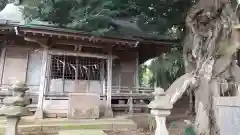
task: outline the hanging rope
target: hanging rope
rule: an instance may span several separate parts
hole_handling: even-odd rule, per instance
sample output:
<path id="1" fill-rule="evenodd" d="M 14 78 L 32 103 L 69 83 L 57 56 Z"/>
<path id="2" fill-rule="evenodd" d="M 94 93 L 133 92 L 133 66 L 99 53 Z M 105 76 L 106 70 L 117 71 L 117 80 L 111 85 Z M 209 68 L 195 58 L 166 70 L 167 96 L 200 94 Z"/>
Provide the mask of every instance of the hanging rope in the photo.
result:
<path id="1" fill-rule="evenodd" d="M 72 73 L 71 67 L 73 70 L 74 68 L 75 73 L 77 71 L 75 70 L 80 70 L 80 73 L 82 77 L 85 71 L 85 73 L 89 72 L 87 71 L 90 70 L 95 73 L 95 69 L 96 70 L 100 69 L 101 65 L 104 64 L 104 61 L 98 63 L 92 64 L 83 65 L 81 64 L 74 64 L 70 63 L 54 58 L 54 60 L 56 60 L 57 65 L 57 69 L 59 70 L 61 66 L 59 65 L 61 64 L 65 66 L 67 66 L 67 71 L 68 69 L 71 75 Z M 79 68 L 76 68 L 77 67 Z"/>
<path id="2" fill-rule="evenodd" d="M 80 64 L 76 64 L 74 65 L 79 66 L 85 69 L 92 67 L 96 68 L 94 69 L 99 69 L 99 66 L 105 62 L 101 62 L 99 63 L 84 65 Z M 59 67 L 58 64 L 59 66 L 59 62 L 63 64 L 64 66 L 64 64 L 67 65 L 68 65 L 74 69 L 76 69 L 76 68 L 73 64 L 59 60 L 55 58 L 54 58 L 57 62 L 57 67 Z"/>

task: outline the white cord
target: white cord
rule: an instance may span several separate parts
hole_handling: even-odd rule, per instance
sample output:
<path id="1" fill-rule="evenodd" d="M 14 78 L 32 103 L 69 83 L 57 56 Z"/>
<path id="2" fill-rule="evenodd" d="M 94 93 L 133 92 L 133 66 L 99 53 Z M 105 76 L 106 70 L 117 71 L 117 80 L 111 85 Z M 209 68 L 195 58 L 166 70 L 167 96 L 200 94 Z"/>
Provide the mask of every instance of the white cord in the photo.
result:
<path id="1" fill-rule="evenodd" d="M 14 27 L 15 33 L 17 35 L 19 35 L 18 28 L 19 27 Z"/>

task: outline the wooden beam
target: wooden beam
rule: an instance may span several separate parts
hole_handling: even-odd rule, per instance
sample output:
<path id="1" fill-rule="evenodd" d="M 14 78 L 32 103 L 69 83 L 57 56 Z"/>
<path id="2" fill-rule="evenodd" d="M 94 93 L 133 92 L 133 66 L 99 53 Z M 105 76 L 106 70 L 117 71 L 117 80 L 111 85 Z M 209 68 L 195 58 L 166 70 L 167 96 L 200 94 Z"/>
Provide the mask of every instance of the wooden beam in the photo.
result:
<path id="1" fill-rule="evenodd" d="M 84 33 L 69 31 L 70 32 L 64 31 L 59 31 L 58 29 L 50 30 L 43 29 L 25 28 L 21 27 L 20 26 L 19 31 L 26 35 L 31 33 L 36 35 L 39 34 L 43 36 L 48 37 L 58 36 L 59 38 L 64 37 L 68 38 L 68 37 L 73 39 L 88 40 L 97 41 L 95 42 L 101 41 L 105 43 L 114 44 L 112 43 L 116 44 L 129 45 L 135 44 L 136 40 L 130 39 L 124 39 L 109 37 L 94 37 L 88 34 Z"/>
<path id="2" fill-rule="evenodd" d="M 46 45 L 50 47 L 49 45 L 63 45 L 78 46 L 89 47 L 98 48 L 102 48 L 104 52 L 109 52 L 114 47 L 115 50 L 124 50 L 128 48 L 127 46 L 119 44 L 114 46 L 110 43 L 92 43 L 86 40 L 80 40 L 75 38 L 67 39 L 59 39 L 59 37 L 46 37 L 35 35 L 23 35 L 25 41 L 33 42 L 38 44 L 42 47 L 44 47 L 44 45 Z"/>
<path id="3" fill-rule="evenodd" d="M 78 46 L 92 47 L 97 48 L 103 48 L 106 46 L 102 45 L 99 45 L 95 44 L 87 43 L 84 41 L 78 40 L 72 41 L 74 40 L 58 40 L 54 43 L 59 44 L 69 45 Z"/>
<path id="4" fill-rule="evenodd" d="M 103 52 L 104 52 L 108 53 L 113 51 L 113 49 L 111 45 L 107 45 L 104 49 L 103 47 Z"/>
<path id="5" fill-rule="evenodd" d="M 41 47 L 46 48 L 48 44 L 48 38 L 44 38 L 32 37 L 24 37 L 24 39 L 25 41 L 34 42 L 40 45 Z"/>
<path id="6" fill-rule="evenodd" d="M 55 50 L 48 50 L 51 52 L 48 52 L 54 55 L 70 55 L 75 56 L 86 57 L 95 58 L 104 59 L 108 59 L 108 55 L 100 54 L 88 53 L 78 52 L 66 51 L 54 49 Z M 119 57 L 115 56 L 112 56 L 112 59 L 116 59 Z"/>

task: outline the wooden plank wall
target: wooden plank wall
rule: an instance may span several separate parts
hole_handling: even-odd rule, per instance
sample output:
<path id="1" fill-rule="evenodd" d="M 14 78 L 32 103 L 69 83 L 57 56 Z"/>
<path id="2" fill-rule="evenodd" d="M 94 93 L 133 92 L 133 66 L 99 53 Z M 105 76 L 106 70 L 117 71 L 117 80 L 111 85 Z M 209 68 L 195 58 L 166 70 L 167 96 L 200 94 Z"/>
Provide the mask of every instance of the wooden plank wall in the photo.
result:
<path id="1" fill-rule="evenodd" d="M 7 48 L 6 49 L 6 55 L 4 65 L 2 81 L 2 84 L 11 84 L 15 82 L 17 80 L 23 82 L 27 81 L 26 80 L 27 65 L 28 59 L 28 50 L 23 48 L 13 47 L 9 47 Z"/>
<path id="2" fill-rule="evenodd" d="M 12 46 L 3 47 L 1 52 L 0 73 L 1 80 L 0 82 L 3 87 L 7 86 L 15 82 L 16 80 L 21 81 L 26 83 L 32 92 L 38 92 L 38 90 L 40 82 L 40 76 L 42 64 L 41 58 L 42 60 L 42 52 L 40 51 L 35 51 L 29 48 L 25 47 L 16 46 L 10 45 Z"/>
<path id="3" fill-rule="evenodd" d="M 122 56 L 120 67 L 120 86 L 135 87 L 136 83 L 136 71 L 137 73 L 136 68 L 137 68 L 136 65 L 136 57 L 137 57 L 136 53 L 132 52 L 127 52 L 129 53 L 125 53 L 125 54 L 127 57 Z"/>

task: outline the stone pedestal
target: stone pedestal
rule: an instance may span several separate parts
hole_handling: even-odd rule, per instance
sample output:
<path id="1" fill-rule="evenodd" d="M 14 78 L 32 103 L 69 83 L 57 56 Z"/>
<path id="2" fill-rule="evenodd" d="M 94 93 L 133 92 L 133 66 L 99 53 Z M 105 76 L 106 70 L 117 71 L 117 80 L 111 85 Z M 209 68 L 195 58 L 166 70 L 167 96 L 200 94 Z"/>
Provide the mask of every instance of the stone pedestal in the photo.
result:
<path id="1" fill-rule="evenodd" d="M 129 103 L 129 113 L 131 116 L 134 112 L 133 107 L 133 101 L 132 97 L 130 97 L 128 103 L 129 101 L 128 105 Z"/>
<path id="2" fill-rule="evenodd" d="M 39 119 L 43 119 L 44 118 L 44 114 L 42 109 L 37 109 L 34 115 L 34 118 Z"/>
<path id="3" fill-rule="evenodd" d="M 69 101 L 68 118 L 71 119 L 98 119 L 100 114 L 100 96 L 94 93 L 71 93 L 69 96 Z"/>
<path id="4" fill-rule="evenodd" d="M 26 106 L 30 104 L 30 100 L 29 100 L 24 97 L 25 95 L 25 91 L 29 90 L 28 89 L 25 84 L 18 82 L 17 83 L 12 85 L 9 89 L 9 91 L 13 91 L 13 96 L 4 98 L 3 102 L 4 106 L 0 108 L 0 115 L 2 116 L 6 116 L 7 118 L 7 126 L 6 130 L 5 135 L 17 135 L 17 126 L 20 119 L 20 117 L 25 116 L 31 115 L 31 113 Z"/>
<path id="5" fill-rule="evenodd" d="M 104 112 L 103 116 L 108 118 L 112 118 L 114 116 L 113 111 L 111 106 L 108 106 L 110 105 L 106 103 L 109 101 L 105 100 L 104 103 Z"/>
<path id="6" fill-rule="evenodd" d="M 17 135 L 17 126 L 20 119 L 19 117 L 7 117 L 7 125 L 5 135 Z"/>
<path id="7" fill-rule="evenodd" d="M 155 88 L 155 92 L 153 94 L 155 95 L 155 99 L 151 102 L 150 103 L 148 106 L 151 110 L 151 114 L 154 115 L 156 122 L 156 126 L 155 135 L 169 135 L 169 133 L 166 126 L 166 117 L 170 115 L 171 114 L 171 110 L 173 107 L 173 106 L 170 102 L 170 97 L 165 95 L 164 90 L 161 88 Z"/>
<path id="8" fill-rule="evenodd" d="M 112 108 L 108 107 L 107 106 L 105 112 L 104 116 L 107 117 L 113 117 L 113 113 Z"/>
<path id="9" fill-rule="evenodd" d="M 169 133 L 166 126 L 166 117 L 170 115 L 171 114 L 170 110 L 151 110 L 151 114 L 155 116 L 156 124 L 156 126 L 155 135 L 169 135 Z"/>

